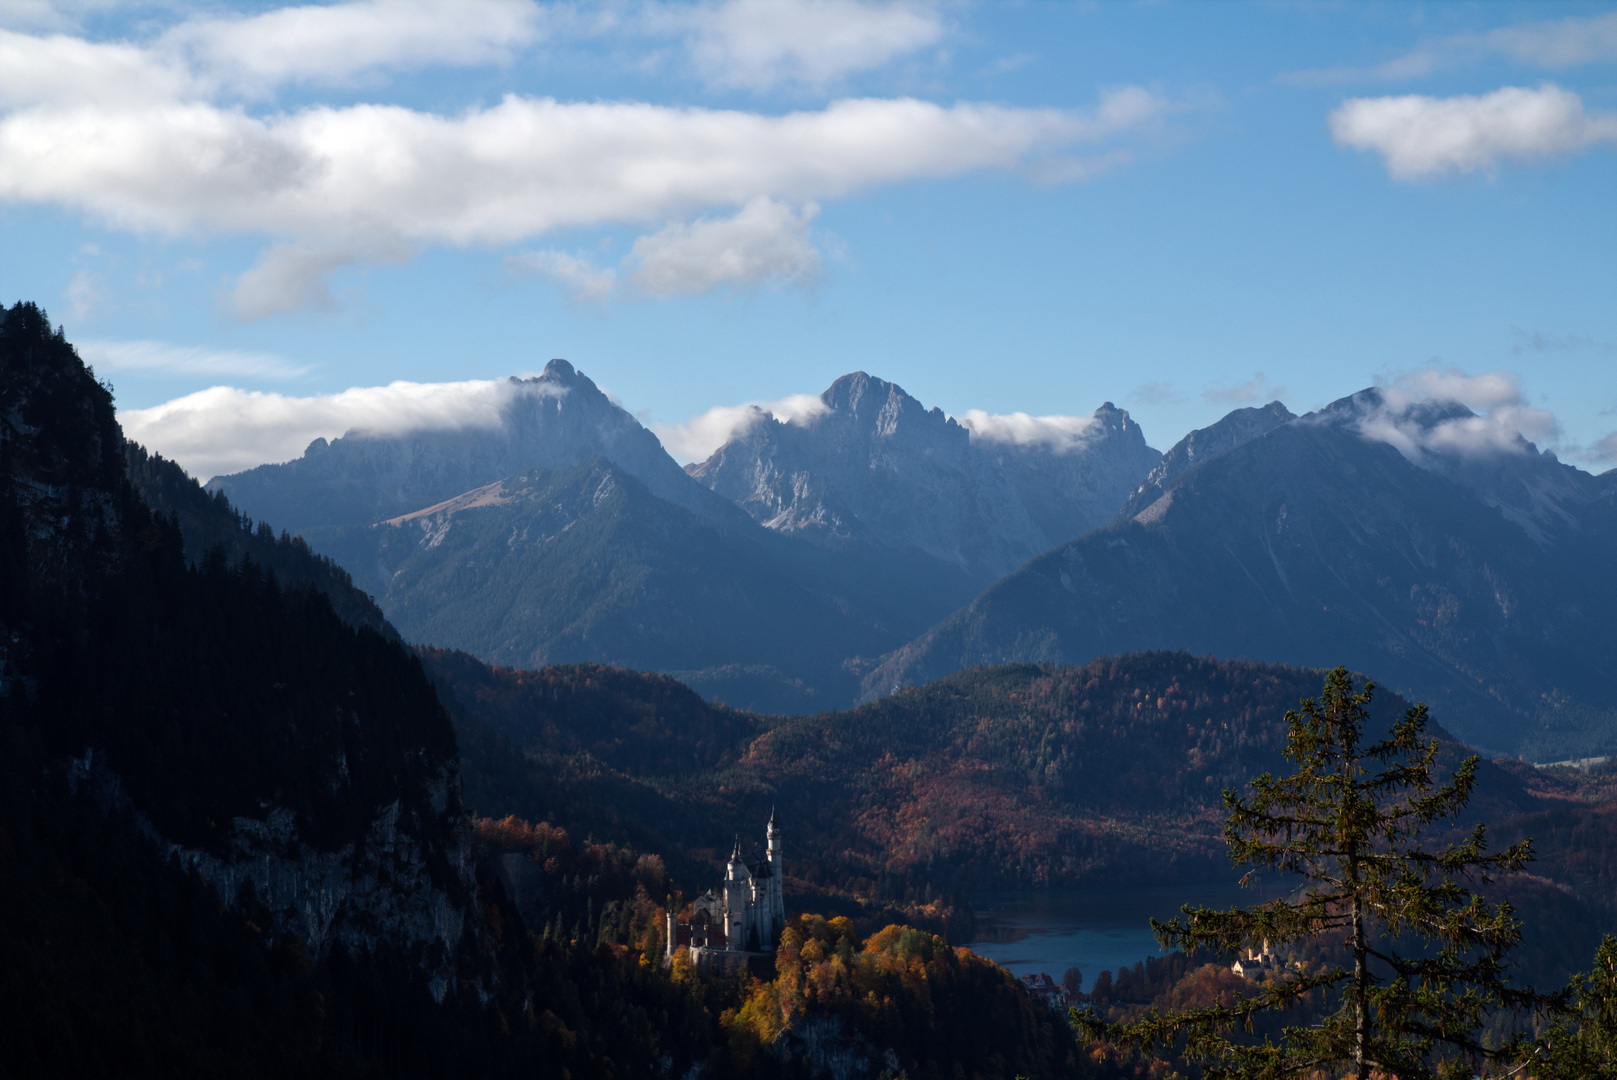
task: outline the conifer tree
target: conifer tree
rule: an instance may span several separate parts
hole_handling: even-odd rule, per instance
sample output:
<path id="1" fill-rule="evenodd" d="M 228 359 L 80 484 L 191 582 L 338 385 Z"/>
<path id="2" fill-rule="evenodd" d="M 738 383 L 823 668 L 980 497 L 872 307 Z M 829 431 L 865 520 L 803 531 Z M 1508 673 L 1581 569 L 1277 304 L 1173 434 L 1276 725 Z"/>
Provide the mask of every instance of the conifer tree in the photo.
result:
<path id="1" fill-rule="evenodd" d="M 1568 989 L 1569 1002 L 1566 1011 L 1556 1018 L 1531 1064 L 1531 1077 L 1535 1080 L 1610 1080 L 1617 1077 L 1617 938 L 1607 935 L 1598 949 L 1592 971 L 1574 976 Z"/>
<path id="2" fill-rule="evenodd" d="M 1093 1013 L 1073 1012 L 1073 1021 L 1089 1035 L 1145 1050 L 1182 1042 L 1187 1057 L 1205 1064 L 1207 1076 L 1259 1080 L 1286 1077 L 1396 1077 L 1405 1080 L 1473 1075 L 1485 1063 L 1520 1060 L 1523 1039 L 1485 1046 L 1481 1030 L 1496 1010 L 1532 1008 L 1549 1000 L 1509 983 L 1504 958 L 1520 940 L 1520 925 L 1507 903 L 1490 904 L 1471 889 L 1532 861 L 1530 840 L 1489 855 L 1480 823 L 1461 841 L 1437 847 L 1422 838 L 1427 827 L 1451 820 L 1466 806 L 1476 784 L 1477 757 L 1467 758 L 1444 783 L 1437 776 L 1438 741 L 1426 736 L 1426 706 L 1411 707 L 1382 740 L 1364 743 L 1373 683 L 1356 691 L 1345 667 L 1330 672 L 1321 695 L 1288 713 L 1287 757 L 1298 770 L 1289 777 L 1259 776 L 1246 796 L 1226 790 L 1228 855 L 1237 866 L 1302 876 L 1302 888 L 1277 900 L 1227 911 L 1185 906 L 1182 918 L 1152 925 L 1163 947 L 1237 952 L 1245 947 L 1312 942 L 1324 946 L 1324 963 L 1281 971 L 1242 1001 L 1169 1015 L 1152 1013 L 1132 1024 L 1109 1024 Z M 1277 1038 L 1252 1035 L 1259 1015 L 1310 1003 L 1324 1018 L 1310 1025 L 1285 1027 Z"/>

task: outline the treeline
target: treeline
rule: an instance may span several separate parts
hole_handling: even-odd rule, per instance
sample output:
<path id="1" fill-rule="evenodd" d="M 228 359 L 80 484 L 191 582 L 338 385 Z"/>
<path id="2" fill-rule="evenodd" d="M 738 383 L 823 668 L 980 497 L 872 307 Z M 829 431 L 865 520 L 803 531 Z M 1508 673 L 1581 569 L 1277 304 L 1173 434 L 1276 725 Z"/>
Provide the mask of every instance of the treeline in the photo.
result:
<path id="1" fill-rule="evenodd" d="M 208 493 L 175 463 L 132 442 L 125 442 L 123 453 L 128 479 L 146 505 L 160 517 L 171 520 L 179 528 L 187 561 L 195 565 L 216 548 L 231 566 L 248 559 L 277 576 L 282 583 L 312 587 L 326 596 L 340 619 L 354 627 L 367 626 L 393 639 L 398 637 L 372 598 L 354 585 L 349 573 L 330 559 L 314 552 L 302 537 L 289 535 L 283 528 L 278 535 L 269 522 L 256 522 L 233 507 L 223 492 Z"/>

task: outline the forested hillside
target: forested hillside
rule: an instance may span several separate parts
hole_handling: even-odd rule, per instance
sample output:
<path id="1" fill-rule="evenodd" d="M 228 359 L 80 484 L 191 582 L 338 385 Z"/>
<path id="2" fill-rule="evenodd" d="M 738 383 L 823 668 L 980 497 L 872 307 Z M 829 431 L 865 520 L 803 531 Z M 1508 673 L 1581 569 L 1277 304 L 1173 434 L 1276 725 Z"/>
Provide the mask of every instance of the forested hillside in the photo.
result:
<path id="1" fill-rule="evenodd" d="M 463 655 L 429 650 L 424 661 L 457 720 L 465 749 L 468 798 L 484 813 L 546 816 L 573 831 L 625 836 L 661 854 L 683 887 L 699 889 L 717 880 L 732 837 L 753 838 L 772 809 L 786 832 L 788 910 L 824 910 L 840 897 L 850 915 L 894 909 L 957 938 L 972 931 L 969 892 L 993 887 L 1145 885 L 1228 880 L 1220 793 L 1283 764 L 1284 712 L 1320 689 L 1320 671 L 1156 653 L 1123 656 L 1076 667 L 1020 666 L 972 669 L 847 712 L 787 718 L 750 715 L 707 703 L 667 678 L 585 665 L 528 672 L 486 667 Z M 1467 820 L 1486 822 L 1495 844 L 1532 835 L 1541 854 L 1532 874 L 1501 886 L 1519 905 L 1542 913 L 1522 956 L 1534 971 L 1560 974 L 1587 962 L 1602 926 L 1617 925 L 1610 898 L 1617 864 L 1605 839 L 1612 794 L 1518 762 L 1483 762 Z M 1372 715 L 1388 723 L 1409 704 L 1381 690 Z M 1470 751 L 1438 729 L 1444 761 L 1453 764 Z"/>

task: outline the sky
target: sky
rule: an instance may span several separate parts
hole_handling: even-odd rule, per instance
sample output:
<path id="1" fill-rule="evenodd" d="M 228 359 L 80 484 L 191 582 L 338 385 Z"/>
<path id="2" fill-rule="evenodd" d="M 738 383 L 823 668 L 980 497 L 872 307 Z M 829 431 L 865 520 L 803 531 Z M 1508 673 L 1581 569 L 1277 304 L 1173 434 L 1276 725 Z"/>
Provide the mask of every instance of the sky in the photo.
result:
<path id="1" fill-rule="evenodd" d="M 705 458 L 755 401 L 783 418 L 804 414 L 835 377 L 862 369 L 981 429 L 1021 422 L 1069 432 L 1105 400 L 1127 409 L 1159 450 L 1237 407 L 1279 399 L 1299 413 L 1374 384 L 1454 398 L 1591 472 L 1617 466 L 1617 4 L 991 4 L 790 0 L 584 5 L 493 0 L 376 0 L 295 7 L 0 0 L 0 300 L 40 302 L 114 391 L 126 431 L 201 476 L 295 456 L 310 439 L 382 423 L 467 423 L 496 381 L 565 357 L 654 430 L 681 462 Z"/>

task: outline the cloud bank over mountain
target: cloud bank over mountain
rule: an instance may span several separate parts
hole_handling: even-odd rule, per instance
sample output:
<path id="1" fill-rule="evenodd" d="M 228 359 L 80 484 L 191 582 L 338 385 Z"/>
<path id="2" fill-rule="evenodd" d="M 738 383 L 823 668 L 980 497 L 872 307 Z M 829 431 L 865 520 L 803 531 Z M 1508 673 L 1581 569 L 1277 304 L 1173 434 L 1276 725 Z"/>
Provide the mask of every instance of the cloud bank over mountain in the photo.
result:
<path id="1" fill-rule="evenodd" d="M 1411 373 L 1381 388 L 1382 404 L 1368 411 L 1358 425 L 1364 436 L 1393 446 L 1412 462 L 1423 465 L 1430 454 L 1475 457 L 1481 455 L 1530 453 L 1532 444 L 1552 443 L 1560 437 L 1560 426 L 1551 412 L 1530 406 L 1524 395 L 1517 374 L 1498 370 L 1473 377 L 1454 367 Z M 1433 408 L 1462 406 L 1456 415 L 1433 415 Z"/>
<path id="2" fill-rule="evenodd" d="M 175 460 L 201 478 L 294 458 L 315 438 L 335 438 L 352 430 L 383 434 L 497 425 L 510 394 L 534 392 L 505 380 L 470 380 L 440 383 L 397 382 L 305 397 L 219 385 L 147 408 L 122 410 L 118 417 L 133 439 Z M 1521 453 L 1528 442 L 1596 463 L 1617 460 L 1610 438 L 1592 447 L 1564 446 L 1561 426 L 1552 412 L 1529 404 L 1516 372 L 1493 371 L 1474 376 L 1452 366 L 1407 373 L 1381 384 L 1382 401 L 1359 421 L 1365 437 L 1390 444 L 1419 465 L 1427 453 Z M 829 411 L 820 394 L 798 393 L 774 399 L 715 406 L 682 422 L 646 423 L 676 461 L 699 463 L 761 421 L 805 425 Z M 1082 452 L 1101 431 L 1096 417 L 965 410 L 955 419 L 978 445 L 1034 449 L 1059 454 Z M 220 352 L 154 342 L 91 342 L 83 346 L 86 358 L 103 369 L 192 370 L 227 375 L 254 375 L 291 366 L 289 361 L 265 354 Z M 1252 399 L 1246 389 L 1276 390 L 1259 376 L 1239 394 L 1219 398 L 1236 402 Z M 1434 408 L 1460 405 L 1475 413 L 1433 420 Z"/>
<path id="3" fill-rule="evenodd" d="M 507 380 L 472 380 L 460 382 L 427 384 L 399 381 L 385 386 L 352 388 L 338 393 L 303 397 L 217 386 L 149 408 L 120 411 L 119 420 L 129 437 L 173 460 L 200 479 L 296 458 L 316 438 L 334 439 L 352 431 L 374 435 L 498 427 L 503 409 L 515 395 L 549 393 L 544 383 L 517 383 Z"/>

